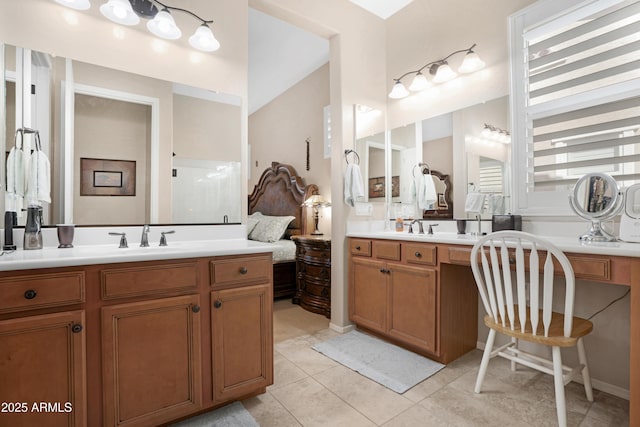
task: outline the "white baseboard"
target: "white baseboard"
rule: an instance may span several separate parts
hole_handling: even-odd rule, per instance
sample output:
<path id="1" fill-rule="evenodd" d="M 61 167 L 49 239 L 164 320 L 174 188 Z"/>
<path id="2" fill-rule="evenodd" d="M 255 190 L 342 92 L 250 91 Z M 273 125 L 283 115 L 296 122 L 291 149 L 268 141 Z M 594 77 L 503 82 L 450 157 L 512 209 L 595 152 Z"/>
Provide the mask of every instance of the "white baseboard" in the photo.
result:
<path id="1" fill-rule="evenodd" d="M 607 393 L 626 400 L 630 400 L 630 394 L 629 390 L 615 385 L 610 384 L 592 377 L 591 380 L 593 388 Z M 477 344 L 477 348 L 484 351 L 485 343 L 478 341 Z M 582 384 L 582 380 L 580 376 L 573 380 L 581 384 Z"/>
<path id="2" fill-rule="evenodd" d="M 355 329 L 355 325 L 351 324 L 346 326 L 339 326 L 331 322 L 330 321 L 329 327 L 330 329 L 342 334 L 345 333 L 349 332 Z"/>

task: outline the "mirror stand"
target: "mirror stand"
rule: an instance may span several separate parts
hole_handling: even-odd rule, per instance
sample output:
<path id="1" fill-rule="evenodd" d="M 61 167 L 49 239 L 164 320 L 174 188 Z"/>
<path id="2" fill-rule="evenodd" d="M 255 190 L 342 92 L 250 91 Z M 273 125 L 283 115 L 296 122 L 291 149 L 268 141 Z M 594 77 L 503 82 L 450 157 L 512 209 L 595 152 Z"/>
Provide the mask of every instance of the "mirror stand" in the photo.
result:
<path id="1" fill-rule="evenodd" d="M 618 241 L 617 237 L 611 234 L 602 228 L 602 221 L 606 220 L 616 215 L 622 206 L 622 203 L 617 203 L 618 206 L 613 209 L 607 214 L 600 218 L 588 214 L 584 214 L 582 209 L 576 202 L 574 195 L 569 195 L 570 206 L 575 213 L 582 218 L 591 222 L 591 226 L 588 232 L 579 237 L 579 241 L 590 242 L 607 242 Z M 617 200 L 621 200 L 622 193 L 618 193 Z"/>

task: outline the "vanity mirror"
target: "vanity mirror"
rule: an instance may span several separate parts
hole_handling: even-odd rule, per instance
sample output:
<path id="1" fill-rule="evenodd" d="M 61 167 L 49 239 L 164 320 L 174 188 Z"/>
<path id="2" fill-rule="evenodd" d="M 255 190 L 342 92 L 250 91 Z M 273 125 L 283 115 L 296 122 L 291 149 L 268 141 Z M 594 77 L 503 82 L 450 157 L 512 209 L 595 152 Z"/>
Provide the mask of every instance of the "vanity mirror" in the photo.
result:
<path id="1" fill-rule="evenodd" d="M 619 189 L 616 181 L 609 175 L 602 173 L 590 173 L 581 177 L 575 184 L 572 195 L 569 198 L 571 207 L 575 213 L 584 219 L 591 221 L 591 225 L 590 230 L 578 239 L 588 242 L 605 242 L 618 240 L 617 238 L 606 231 L 602 227 L 602 222 L 612 218 L 619 213 L 622 203 L 622 194 Z"/>
<path id="2" fill-rule="evenodd" d="M 50 60 L 51 97 L 47 103 L 52 108 L 44 115 L 50 118 L 50 137 L 45 138 L 52 167 L 52 202 L 44 223 L 52 224 L 66 222 L 95 225 L 109 224 L 164 223 L 238 223 L 241 219 L 240 141 L 241 137 L 241 99 L 237 96 L 222 94 L 86 63 L 40 54 Z M 87 180 L 93 187 L 121 185 L 126 170 L 135 182 L 134 190 L 122 195 L 85 195 L 80 192 L 81 183 Z M 12 91 L 12 80 L 29 80 L 29 74 L 16 65 L 17 52 L 24 50 L 7 46 L 4 66 L 7 94 Z M 18 90 L 14 100 L 6 96 L 6 122 L 16 122 L 10 111 L 21 109 L 25 99 Z M 109 176 L 115 180 L 95 181 L 96 173 L 105 178 L 104 172 L 83 160 L 109 160 Z M 0 136 L 7 151 L 14 142 L 6 136 L 12 131 L 7 123 L 7 132 Z M 135 162 L 135 169 L 121 169 L 127 162 Z M 39 101 L 33 108 L 36 112 L 41 108 Z"/>
<path id="3" fill-rule="evenodd" d="M 355 135 L 355 149 L 360 159 L 360 172 L 361 170 L 364 185 L 365 201 L 375 203 L 384 203 L 387 192 L 385 144 L 384 117 L 381 111 L 364 105 L 354 105 Z"/>

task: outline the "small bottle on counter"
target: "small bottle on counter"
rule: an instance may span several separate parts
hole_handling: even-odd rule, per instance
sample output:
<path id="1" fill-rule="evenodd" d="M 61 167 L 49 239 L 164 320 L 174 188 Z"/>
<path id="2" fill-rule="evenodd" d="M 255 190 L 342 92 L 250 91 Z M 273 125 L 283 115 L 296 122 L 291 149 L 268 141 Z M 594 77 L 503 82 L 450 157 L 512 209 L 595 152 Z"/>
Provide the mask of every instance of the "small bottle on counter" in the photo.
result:
<path id="1" fill-rule="evenodd" d="M 396 220 L 396 227 L 395 225 L 396 232 L 403 232 L 404 230 L 404 223 L 402 218 L 401 217 L 397 217 Z"/>

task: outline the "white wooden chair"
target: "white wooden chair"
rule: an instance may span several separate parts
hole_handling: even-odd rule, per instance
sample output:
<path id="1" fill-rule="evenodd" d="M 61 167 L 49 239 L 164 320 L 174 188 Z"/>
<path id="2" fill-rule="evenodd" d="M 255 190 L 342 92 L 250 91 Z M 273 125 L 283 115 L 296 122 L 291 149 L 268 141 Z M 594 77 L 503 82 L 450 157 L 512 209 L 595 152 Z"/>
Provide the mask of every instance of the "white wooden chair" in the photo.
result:
<path id="1" fill-rule="evenodd" d="M 499 231 L 483 237 L 474 245 L 471 254 L 471 266 L 483 305 L 487 313 L 484 318 L 485 325 L 490 328 L 475 386 L 475 392 L 479 393 L 491 358 L 498 356 L 511 360 L 511 369 L 515 370 L 517 363 L 554 376 L 555 393 L 558 424 L 562 427 L 566 426 L 566 411 L 564 386 L 581 372 L 587 399 L 593 402 L 593 395 L 583 339 L 594 327 L 590 321 L 573 316 L 575 279 L 571 265 L 564 253 L 548 241 L 527 233 L 516 231 Z M 555 269 L 558 263 L 560 276 L 564 275 L 565 286 L 564 301 L 564 314 L 552 311 Z M 550 346 L 552 351 L 552 361 L 518 349 L 519 339 Z M 562 364 L 560 348 L 577 346 L 580 365 L 572 369 Z M 493 348 L 497 331 L 512 338 L 511 342 L 498 348 Z M 541 256 L 544 260 L 541 266 Z"/>

